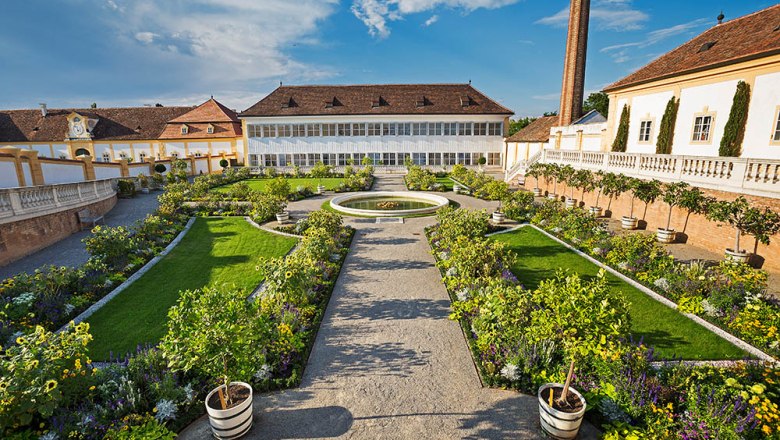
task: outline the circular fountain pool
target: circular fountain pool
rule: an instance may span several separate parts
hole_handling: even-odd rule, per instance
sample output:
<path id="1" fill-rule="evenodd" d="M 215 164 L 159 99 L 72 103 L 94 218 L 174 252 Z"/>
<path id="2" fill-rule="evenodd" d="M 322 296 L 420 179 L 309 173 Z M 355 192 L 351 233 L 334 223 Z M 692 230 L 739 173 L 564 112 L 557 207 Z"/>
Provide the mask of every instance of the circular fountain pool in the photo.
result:
<path id="1" fill-rule="evenodd" d="M 401 191 L 395 192 L 383 191 L 346 194 L 335 197 L 329 202 L 332 208 L 343 213 L 361 216 L 388 217 L 406 216 L 433 213 L 437 210 L 449 204 L 449 200 L 441 196 L 424 193 L 416 193 Z"/>

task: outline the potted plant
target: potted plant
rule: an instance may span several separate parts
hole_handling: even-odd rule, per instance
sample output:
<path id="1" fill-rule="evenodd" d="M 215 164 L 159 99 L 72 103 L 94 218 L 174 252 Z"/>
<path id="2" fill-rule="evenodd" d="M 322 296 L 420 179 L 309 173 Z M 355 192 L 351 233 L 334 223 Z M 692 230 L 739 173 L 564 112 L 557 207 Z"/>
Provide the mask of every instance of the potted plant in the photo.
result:
<path id="1" fill-rule="evenodd" d="M 685 233 L 688 223 L 691 214 L 705 214 L 710 203 L 714 202 L 714 198 L 705 196 L 703 192 L 698 188 L 694 187 L 690 187 L 683 190 L 680 198 L 679 205 L 681 208 L 686 210 L 686 216 L 682 232 Z"/>
<path id="2" fill-rule="evenodd" d="M 165 180 L 163 175 L 158 172 L 155 172 L 151 177 L 152 184 L 152 188 L 155 189 L 161 189 L 163 186 Z"/>
<path id="3" fill-rule="evenodd" d="M 316 190 L 318 195 L 323 195 L 326 190 L 325 186 L 322 183 L 322 181 L 319 181 Z"/>
<path id="4" fill-rule="evenodd" d="M 147 194 L 150 192 L 149 185 L 149 178 L 145 175 L 143 173 L 139 173 L 137 176 L 141 190 L 142 193 Z"/>
<path id="5" fill-rule="evenodd" d="M 579 276 L 560 273 L 555 278 L 543 281 L 532 295 L 532 303 L 537 306 L 531 313 L 531 321 L 525 331 L 526 338 L 536 343 L 553 341 L 563 347 L 564 358 L 569 365 L 564 383 L 546 383 L 538 389 L 538 402 L 542 429 L 556 439 L 575 439 L 586 409 L 586 402 L 581 393 L 571 387 L 576 365 L 591 356 L 603 355 L 612 351 L 619 344 L 619 340 L 627 334 L 630 326 L 627 303 L 621 293 L 608 287 L 605 273 L 602 269 L 593 281 L 583 281 Z"/>
<path id="6" fill-rule="evenodd" d="M 726 258 L 739 263 L 747 263 L 750 259 L 751 254 L 740 247 L 740 239 L 742 234 L 747 233 L 754 236 L 758 242 L 768 244 L 770 235 L 776 233 L 780 225 L 780 221 L 776 213 L 768 209 L 763 210 L 751 207 L 749 203 L 743 195 L 732 201 L 715 201 L 710 204 L 707 213 L 708 218 L 717 222 L 729 224 L 736 229 L 734 249 L 725 249 Z"/>
<path id="7" fill-rule="evenodd" d="M 574 190 L 579 188 L 582 192 L 580 200 L 584 199 L 585 192 L 592 190 L 593 182 L 592 173 L 588 170 L 578 170 L 570 175 L 567 183 L 570 187 L 570 197 L 567 197 L 566 202 L 566 207 L 570 209 L 577 206 L 577 201 L 574 197 Z"/>
<path id="8" fill-rule="evenodd" d="M 601 217 L 603 211 L 599 204 L 599 200 L 601 195 L 608 183 L 607 179 L 614 175 L 610 173 L 605 173 L 600 170 L 591 175 L 592 181 L 592 186 L 591 190 L 596 189 L 597 193 L 595 203 L 595 205 L 589 207 L 589 213 L 595 217 Z"/>
<path id="9" fill-rule="evenodd" d="M 227 168 L 229 164 L 229 161 L 226 159 L 224 158 L 219 161 L 220 168 L 221 167 L 223 168 L 223 172 L 226 171 Z"/>
<path id="10" fill-rule="evenodd" d="M 215 382 L 217 386 L 209 392 L 204 402 L 214 436 L 219 439 L 231 439 L 241 437 L 251 429 L 253 422 L 253 392 L 249 381 L 266 361 L 264 353 L 269 342 L 274 340 L 274 324 L 261 310 L 260 301 L 247 301 L 245 292 L 240 289 L 209 287 L 202 289 L 181 292 L 178 303 L 168 311 L 168 330 L 160 345 L 162 353 L 174 371 L 193 371 Z"/>
<path id="11" fill-rule="evenodd" d="M 545 168 L 546 190 L 548 199 L 557 200 L 557 195 L 556 193 L 557 189 L 558 175 L 560 171 L 561 167 L 556 164 L 547 164 Z M 549 183 L 552 179 L 554 186 L 552 192 L 549 191 Z"/>
<path id="12" fill-rule="evenodd" d="M 480 156 L 478 160 L 478 162 L 479 170 L 482 171 L 483 167 L 486 163 L 487 161 L 485 157 L 484 156 Z"/>
<path id="13" fill-rule="evenodd" d="M 532 190 L 534 197 L 539 197 L 542 195 L 542 191 L 539 185 L 539 178 L 544 172 L 544 164 L 537 162 L 526 170 L 525 176 L 529 176 L 534 178 L 535 182 L 535 186 Z"/>
<path id="14" fill-rule="evenodd" d="M 638 228 L 638 218 L 634 217 L 633 213 L 634 209 L 634 202 L 636 198 L 645 203 L 645 212 L 649 203 L 654 202 L 661 194 L 661 183 L 656 180 L 647 181 L 639 179 L 631 179 L 629 186 L 632 193 L 630 212 L 629 216 L 623 216 L 621 220 L 621 228 L 631 230 Z"/>
<path id="15" fill-rule="evenodd" d="M 687 183 L 680 181 L 681 182 L 670 183 L 665 185 L 663 190 L 662 199 L 669 207 L 666 225 L 665 229 L 660 227 L 657 230 L 657 240 L 662 243 L 673 243 L 676 239 L 676 234 L 675 230 L 670 228 L 673 208 L 681 203 L 683 194 L 686 192 L 689 186 Z"/>
<path id="16" fill-rule="evenodd" d="M 604 194 L 608 196 L 608 205 L 604 214 L 611 217 L 611 205 L 612 201 L 623 193 L 627 192 L 630 188 L 631 179 L 623 174 L 606 173 L 604 180 L 603 190 Z"/>

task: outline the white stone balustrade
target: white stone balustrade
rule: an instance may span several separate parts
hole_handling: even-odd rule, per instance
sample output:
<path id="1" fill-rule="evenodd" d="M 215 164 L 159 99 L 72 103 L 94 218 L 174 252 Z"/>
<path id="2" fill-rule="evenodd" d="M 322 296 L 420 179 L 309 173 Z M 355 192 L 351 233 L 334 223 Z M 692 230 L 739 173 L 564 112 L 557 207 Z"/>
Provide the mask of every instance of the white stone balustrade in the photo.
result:
<path id="1" fill-rule="evenodd" d="M 108 199 L 116 194 L 113 183 L 114 179 L 101 180 L 64 184 L 0 189 L 0 224 L 8 223 L 76 208 Z"/>
<path id="2" fill-rule="evenodd" d="M 578 169 L 601 170 L 605 172 L 622 173 L 629 176 L 645 179 L 656 179 L 667 182 L 683 181 L 698 187 L 737 193 L 776 198 L 780 197 L 780 160 L 672 155 L 559 150 L 553 149 L 544 149 L 540 161 L 544 163 L 555 163 L 561 165 L 570 165 Z"/>

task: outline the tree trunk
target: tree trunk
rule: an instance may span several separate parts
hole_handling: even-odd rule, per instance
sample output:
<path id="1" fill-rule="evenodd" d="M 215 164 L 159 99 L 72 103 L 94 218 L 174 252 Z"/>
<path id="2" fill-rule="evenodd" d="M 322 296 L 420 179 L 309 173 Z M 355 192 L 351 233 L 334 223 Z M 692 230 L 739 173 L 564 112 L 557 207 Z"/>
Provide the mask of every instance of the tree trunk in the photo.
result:
<path id="1" fill-rule="evenodd" d="M 684 224 L 684 226 L 682 231 L 684 234 L 687 229 L 687 227 L 691 213 L 692 212 L 688 211 L 687 212 Z"/>
<path id="2" fill-rule="evenodd" d="M 561 397 L 558 400 L 559 403 L 563 405 L 563 404 L 568 405 L 567 397 L 573 376 L 575 364 L 575 360 L 572 360 L 570 366 L 563 389 Z"/>
<path id="3" fill-rule="evenodd" d="M 633 218 L 634 200 L 633 196 L 631 199 L 630 212 L 629 218 Z"/>
<path id="4" fill-rule="evenodd" d="M 672 215 L 672 210 L 673 208 L 671 204 L 669 207 L 669 211 L 667 220 L 666 229 L 669 230 L 670 228 L 671 219 Z"/>
<path id="5" fill-rule="evenodd" d="M 741 230 L 738 228 L 734 228 L 736 229 L 736 233 L 735 246 L 734 252 L 739 253 L 740 251 L 740 244 Z"/>
<path id="6" fill-rule="evenodd" d="M 598 207 L 599 205 L 599 199 L 601 194 L 601 190 L 599 188 L 599 191 L 597 193 L 597 197 L 595 202 L 595 206 Z"/>

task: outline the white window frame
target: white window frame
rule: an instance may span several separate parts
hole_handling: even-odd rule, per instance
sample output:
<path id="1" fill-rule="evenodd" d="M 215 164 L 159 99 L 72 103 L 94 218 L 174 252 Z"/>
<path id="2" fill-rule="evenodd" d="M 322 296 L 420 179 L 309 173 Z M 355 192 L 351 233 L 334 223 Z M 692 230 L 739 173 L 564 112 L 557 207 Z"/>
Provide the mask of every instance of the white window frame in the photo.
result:
<path id="1" fill-rule="evenodd" d="M 640 121 L 640 122 L 638 143 L 643 144 L 651 143 L 653 135 L 654 121 L 653 119 L 644 119 Z"/>
<path id="2" fill-rule="evenodd" d="M 691 142 L 697 144 L 712 144 L 712 132 L 715 121 L 715 114 L 713 113 L 704 112 L 704 113 L 695 114 L 694 117 L 691 133 L 692 133 Z M 706 138 L 702 138 L 704 134 L 706 134 Z M 708 117 L 709 121 L 705 123 Z M 697 126 L 699 127 L 697 132 Z M 706 126 L 706 132 L 704 129 Z"/>

